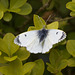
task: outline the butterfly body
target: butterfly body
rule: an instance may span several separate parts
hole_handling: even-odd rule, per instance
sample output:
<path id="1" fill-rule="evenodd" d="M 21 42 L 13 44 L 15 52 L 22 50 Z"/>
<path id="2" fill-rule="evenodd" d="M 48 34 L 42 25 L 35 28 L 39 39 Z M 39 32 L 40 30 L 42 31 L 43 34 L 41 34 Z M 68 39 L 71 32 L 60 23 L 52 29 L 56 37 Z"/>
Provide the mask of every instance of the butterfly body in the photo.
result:
<path id="1" fill-rule="evenodd" d="M 29 52 L 34 53 L 45 53 L 49 51 L 53 46 L 55 44 L 65 39 L 66 37 L 66 33 L 65 32 L 61 30 L 53 29 L 48 30 L 43 28 L 44 29 L 38 30 L 30 31 L 22 33 L 15 38 L 14 43 L 20 46 L 26 47 Z"/>

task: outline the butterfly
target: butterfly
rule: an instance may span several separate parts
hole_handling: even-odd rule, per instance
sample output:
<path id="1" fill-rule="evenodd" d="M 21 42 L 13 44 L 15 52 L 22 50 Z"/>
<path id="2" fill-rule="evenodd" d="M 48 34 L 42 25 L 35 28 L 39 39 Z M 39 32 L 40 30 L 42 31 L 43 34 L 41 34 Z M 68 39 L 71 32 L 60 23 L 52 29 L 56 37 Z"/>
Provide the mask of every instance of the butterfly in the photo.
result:
<path id="1" fill-rule="evenodd" d="M 39 53 L 45 53 L 49 51 L 53 46 L 55 44 L 65 39 L 66 37 L 66 33 L 64 31 L 56 29 L 51 29 L 49 30 L 44 28 L 40 30 L 36 30 L 25 32 L 20 34 L 14 39 L 14 43 L 20 46 L 25 47 L 26 47 L 27 50 L 31 53 L 36 53 L 34 54 Z"/>

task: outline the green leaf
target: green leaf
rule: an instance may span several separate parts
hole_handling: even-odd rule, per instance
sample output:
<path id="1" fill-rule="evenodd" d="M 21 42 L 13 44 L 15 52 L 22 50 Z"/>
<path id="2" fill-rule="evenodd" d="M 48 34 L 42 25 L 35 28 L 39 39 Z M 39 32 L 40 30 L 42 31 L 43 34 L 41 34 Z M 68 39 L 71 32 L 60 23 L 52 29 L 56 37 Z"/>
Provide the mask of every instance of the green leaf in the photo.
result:
<path id="1" fill-rule="evenodd" d="M 55 75 L 63 75 L 62 72 L 59 72 Z"/>
<path id="2" fill-rule="evenodd" d="M 2 52 L 2 54 L 0 56 L 0 63 L 6 63 L 7 62 L 4 58 L 4 56 L 8 56 L 6 54 Z"/>
<path id="3" fill-rule="evenodd" d="M 12 19 L 12 14 L 10 13 L 5 13 L 3 19 L 8 22 L 9 21 Z"/>
<path id="4" fill-rule="evenodd" d="M 37 29 L 33 26 L 30 26 L 28 29 L 28 31 L 35 30 Z"/>
<path id="5" fill-rule="evenodd" d="M 73 56 L 75 57 L 75 40 L 68 40 L 67 43 L 66 47 L 68 52 Z"/>
<path id="6" fill-rule="evenodd" d="M 7 54 L 9 55 L 7 56 L 12 56 L 12 54 L 13 54 L 18 50 L 19 46 L 15 44 L 14 45 L 14 40 L 15 36 L 13 34 L 9 33 L 7 33 L 2 40 L 0 37 L 0 50 Z"/>
<path id="7" fill-rule="evenodd" d="M 49 63 L 45 63 L 48 65 L 47 70 L 52 73 L 55 73 L 55 68 Z"/>
<path id="8" fill-rule="evenodd" d="M 15 44 L 14 43 L 15 36 L 11 33 L 7 33 L 4 37 L 3 39 L 7 45 L 8 47 L 8 51 L 9 53 L 6 54 L 12 55 L 13 54 L 18 50 L 19 46 Z"/>
<path id="9" fill-rule="evenodd" d="M 68 65 L 67 60 L 62 60 L 59 65 L 58 67 L 58 71 L 60 71 L 66 67 L 67 67 L 67 63 Z"/>
<path id="10" fill-rule="evenodd" d="M 25 74 L 32 70 L 35 65 L 35 63 L 33 62 L 29 62 L 25 64 L 24 64 L 23 68 L 24 74 Z"/>
<path id="11" fill-rule="evenodd" d="M 75 58 L 70 58 L 68 61 L 68 66 L 71 67 L 75 67 Z"/>
<path id="12" fill-rule="evenodd" d="M 32 9 L 31 5 L 29 3 L 25 3 L 21 8 L 20 6 L 21 11 L 19 12 L 18 13 L 18 14 L 23 15 L 27 15 L 31 13 Z"/>
<path id="13" fill-rule="evenodd" d="M 49 56 L 50 64 L 47 64 L 49 66 L 47 67 L 48 71 L 50 71 L 51 73 L 57 74 L 57 73 L 61 72 L 62 69 L 64 69 L 65 67 L 67 67 L 67 59 L 70 57 L 67 55 L 67 52 L 64 54 L 65 53 L 57 50 L 54 50 L 52 49 L 52 51 L 50 52 L 50 57 Z M 63 51 L 63 50 L 62 51 Z M 65 54 L 66 54 L 66 55 Z M 64 56 L 65 55 L 65 56 Z"/>
<path id="14" fill-rule="evenodd" d="M 30 55 L 30 53 L 23 47 L 22 47 L 14 54 L 17 55 L 20 60 L 22 61 L 28 59 L 28 58 Z"/>
<path id="15" fill-rule="evenodd" d="M 8 8 L 9 4 L 8 0 L 1 0 L 1 3 L 5 6 L 3 7 Z"/>
<path id="16" fill-rule="evenodd" d="M 59 24 L 57 20 L 56 22 L 52 22 L 52 23 L 47 25 L 47 29 L 58 29 Z"/>
<path id="17" fill-rule="evenodd" d="M 6 12 L 7 11 L 7 7 L 6 9 L 5 7 L 1 2 L 0 0 L 0 11 Z"/>
<path id="18" fill-rule="evenodd" d="M 4 14 L 4 12 L 2 11 L 0 11 L 0 19 L 2 19 Z"/>
<path id="19" fill-rule="evenodd" d="M 74 17 L 75 17 L 75 11 L 74 11 L 69 14 Z"/>
<path id="20" fill-rule="evenodd" d="M 72 2 L 75 2 L 75 0 L 72 0 Z"/>
<path id="21" fill-rule="evenodd" d="M 20 60 L 16 59 L 16 60 L 11 62 L 6 66 L 0 67 L 0 72 L 5 75 L 25 75 L 23 73 L 22 66 L 22 62 Z"/>
<path id="22" fill-rule="evenodd" d="M 60 57 L 60 55 L 58 51 L 56 50 L 52 50 L 50 53 L 49 59 L 51 64 L 53 65 L 51 66 L 55 66 L 53 67 L 58 66 L 54 64 L 56 64 L 56 61 L 58 65 L 58 62 L 60 61 L 57 61 L 59 57 Z"/>
<path id="23" fill-rule="evenodd" d="M 0 55 L 1 57 L 2 53 L 0 50 Z"/>
<path id="24" fill-rule="evenodd" d="M 36 64 L 32 70 L 30 75 L 43 75 L 45 66 L 44 67 L 44 63 L 42 59 L 37 60 L 35 62 Z"/>
<path id="25" fill-rule="evenodd" d="M 73 11 L 75 11 L 75 2 L 68 2 L 66 5 L 67 8 Z"/>
<path id="26" fill-rule="evenodd" d="M 44 20 L 40 17 L 38 15 L 34 15 L 34 19 L 33 17 L 35 27 L 38 29 L 42 29 L 46 24 Z"/>
<path id="27" fill-rule="evenodd" d="M 16 9 L 22 6 L 26 3 L 27 0 L 10 0 L 10 9 Z"/>
<path id="28" fill-rule="evenodd" d="M 16 59 L 17 57 L 18 56 L 8 57 L 5 56 L 4 59 L 7 61 L 12 61 Z"/>
<path id="29" fill-rule="evenodd" d="M 17 13 L 21 11 L 21 9 L 19 8 L 15 9 L 8 9 L 9 12 L 13 12 Z"/>

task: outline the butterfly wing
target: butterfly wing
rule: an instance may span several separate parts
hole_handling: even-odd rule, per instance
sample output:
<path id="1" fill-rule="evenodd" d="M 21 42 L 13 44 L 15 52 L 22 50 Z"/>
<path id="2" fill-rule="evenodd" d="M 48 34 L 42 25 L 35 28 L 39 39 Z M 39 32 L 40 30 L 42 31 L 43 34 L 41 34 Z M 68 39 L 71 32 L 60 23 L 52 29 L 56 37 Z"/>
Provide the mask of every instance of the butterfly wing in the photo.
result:
<path id="1" fill-rule="evenodd" d="M 48 36 L 48 37 L 52 44 L 55 44 L 65 39 L 66 37 L 66 33 L 64 31 L 55 29 L 51 29 L 50 31 L 49 29 Z"/>
<path id="2" fill-rule="evenodd" d="M 26 47 L 27 46 L 30 44 L 36 39 L 37 35 L 37 30 L 35 31 L 30 31 L 22 33 L 15 38 L 14 43 L 19 45 L 20 46 Z"/>
<path id="3" fill-rule="evenodd" d="M 34 30 L 36 31 L 30 31 L 22 33 L 15 38 L 14 43 L 20 46 L 26 47 L 29 52 L 34 53 L 41 53 L 42 52 L 42 48 L 40 42 L 39 41 L 38 34 L 38 30 Z"/>

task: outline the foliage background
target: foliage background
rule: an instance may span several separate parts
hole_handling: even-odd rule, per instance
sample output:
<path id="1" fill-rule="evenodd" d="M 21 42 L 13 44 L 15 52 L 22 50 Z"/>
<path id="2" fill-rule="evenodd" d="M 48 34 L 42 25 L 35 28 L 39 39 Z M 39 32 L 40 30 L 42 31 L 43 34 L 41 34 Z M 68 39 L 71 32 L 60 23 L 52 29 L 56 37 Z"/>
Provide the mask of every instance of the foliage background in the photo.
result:
<path id="1" fill-rule="evenodd" d="M 39 0 L 0 0 L 0 69 L 1 75 L 37 75 L 71 75 L 75 75 L 75 0 Z M 14 44 L 13 39 L 14 41 L 15 36 L 19 34 L 20 33 L 27 31 L 33 30 L 40 29 L 44 26 L 42 25 L 46 25 L 46 28 L 49 29 L 60 29 L 66 32 L 67 36 L 67 38 L 63 41 L 62 42 L 55 45 L 53 47 L 50 51 L 50 52 L 43 54 L 31 54 L 25 49 L 27 48 L 20 47 Z M 47 23 L 44 22 L 47 21 Z"/>

